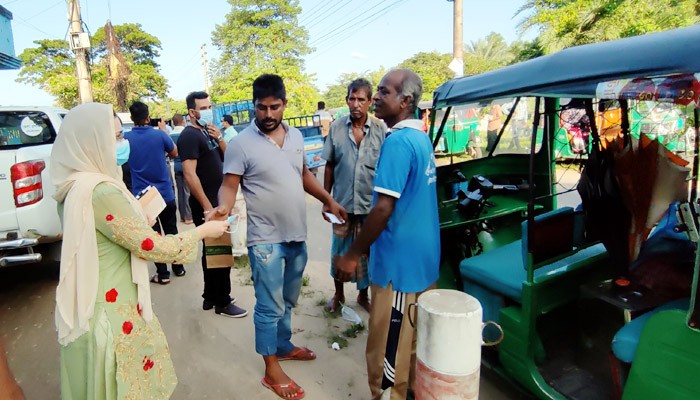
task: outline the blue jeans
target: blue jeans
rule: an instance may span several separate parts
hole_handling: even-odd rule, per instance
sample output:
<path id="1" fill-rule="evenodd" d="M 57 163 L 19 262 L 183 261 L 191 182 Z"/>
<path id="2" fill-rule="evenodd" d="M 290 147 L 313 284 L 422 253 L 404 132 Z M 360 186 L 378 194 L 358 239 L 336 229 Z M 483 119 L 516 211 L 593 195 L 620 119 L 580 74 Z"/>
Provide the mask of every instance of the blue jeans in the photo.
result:
<path id="1" fill-rule="evenodd" d="M 291 242 L 287 243 L 264 244 L 248 247 L 256 300 L 254 317 L 256 352 L 264 356 L 276 355 L 280 356 L 285 355 L 292 351 L 295 347 L 291 342 L 291 310 L 297 303 L 302 284 L 302 278 L 307 260 L 307 250 L 305 242 Z"/>

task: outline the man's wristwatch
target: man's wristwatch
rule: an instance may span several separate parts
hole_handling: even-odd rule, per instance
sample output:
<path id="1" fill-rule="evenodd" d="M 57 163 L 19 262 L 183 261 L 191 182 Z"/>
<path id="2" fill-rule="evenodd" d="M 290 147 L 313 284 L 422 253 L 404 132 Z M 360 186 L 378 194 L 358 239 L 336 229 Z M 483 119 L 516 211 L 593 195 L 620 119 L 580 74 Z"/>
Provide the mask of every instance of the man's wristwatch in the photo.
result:
<path id="1" fill-rule="evenodd" d="M 217 137 L 216 140 L 219 141 L 223 141 L 223 136 L 221 135 Z"/>

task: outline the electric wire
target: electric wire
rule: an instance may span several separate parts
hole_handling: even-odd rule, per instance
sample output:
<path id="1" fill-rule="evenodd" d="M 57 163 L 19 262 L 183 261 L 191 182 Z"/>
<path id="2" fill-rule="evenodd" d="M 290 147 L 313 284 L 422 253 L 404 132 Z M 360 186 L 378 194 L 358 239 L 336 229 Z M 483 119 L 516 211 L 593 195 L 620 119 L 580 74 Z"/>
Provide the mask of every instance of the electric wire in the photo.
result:
<path id="1" fill-rule="evenodd" d="M 334 28 L 317 38 L 311 41 L 310 45 L 314 46 L 324 41 L 330 37 L 336 36 L 339 32 L 341 30 L 348 27 L 354 25 L 361 16 L 370 12 L 389 0 L 383 0 L 376 3 L 371 7 L 365 10 L 360 12 L 353 16 L 348 18 L 346 22 Z"/>
<path id="2" fill-rule="evenodd" d="M 325 49 L 318 51 L 308 59 L 311 60 L 315 59 L 329 51 L 339 44 L 343 42 L 349 38 L 352 34 L 370 24 L 388 12 L 393 8 L 406 1 L 407 0 L 398 0 L 395 2 L 390 4 L 386 7 L 378 11 L 374 14 L 367 18 L 363 24 L 356 26 L 351 26 L 338 33 L 338 35 L 351 29 L 351 28 L 355 28 L 346 35 L 340 37 L 334 42 L 328 45 Z"/>
<path id="3" fill-rule="evenodd" d="M 65 0 L 59 0 L 59 1 L 37 13 L 27 18 L 26 20 L 31 20 L 36 17 L 50 10 L 63 3 L 65 3 Z"/>
<path id="4" fill-rule="evenodd" d="M 13 15 L 13 17 L 16 17 L 19 21 L 28 26 L 47 36 L 47 37 L 51 37 L 52 35 L 44 31 L 32 24 L 27 21 L 18 15 Z"/>
<path id="5" fill-rule="evenodd" d="M 325 4 L 325 0 L 320 0 L 316 5 L 311 7 L 309 10 L 308 14 L 304 15 L 302 15 L 300 19 L 301 24 L 303 20 L 307 20 L 313 16 L 313 15 L 318 13 L 322 9 Z M 303 13 L 303 9 L 302 7 L 302 11 Z"/>
<path id="6" fill-rule="evenodd" d="M 350 21 L 356 20 L 357 18 L 361 18 L 361 15 L 367 11 L 363 10 L 364 5 L 362 2 L 356 3 L 352 1 L 348 1 L 339 8 L 334 11 L 333 15 L 329 14 L 322 20 L 313 26 L 314 34 L 315 37 L 321 37 L 333 32 Z M 349 5 L 353 6 L 350 10 L 345 8 Z M 310 23 L 305 25 L 310 28 Z M 377 2 L 370 0 L 372 4 Z M 332 18 L 335 16 L 339 16 L 339 18 Z M 356 12 L 354 16 L 352 12 Z"/>
<path id="7" fill-rule="evenodd" d="M 52 35 L 46 32 L 29 22 L 29 21 L 42 14 L 54 8 L 60 4 L 65 2 L 65 0 L 60 0 L 53 4 L 33 15 L 29 17 L 24 18 L 17 14 L 14 14 L 13 17 L 16 17 L 21 22 L 30 27 L 50 37 Z M 11 4 L 17 1 L 17 0 L 5 3 L 5 5 Z"/>
<path id="8" fill-rule="evenodd" d="M 305 22 L 306 26 L 314 23 L 323 22 L 324 17 L 331 15 L 335 12 L 340 10 L 353 0 L 348 0 L 343 3 L 339 1 L 330 7 L 325 13 L 321 13 L 312 19 Z"/>
<path id="9" fill-rule="evenodd" d="M 390 8 L 391 8 L 406 0 L 398 0 L 377 11 L 369 16 L 363 18 L 364 23 L 358 27 L 354 22 L 356 21 L 349 21 L 341 27 L 335 32 L 330 35 L 328 35 L 324 38 L 317 39 L 314 44 L 316 46 L 324 46 L 332 42 L 336 39 L 340 38 L 340 40 L 329 46 L 332 47 L 342 42 L 348 38 L 353 34 L 374 21 L 388 12 Z M 368 11 L 368 12 L 387 1 L 388 0 L 378 3 Z M 347 34 L 344 34 L 349 31 L 351 31 Z"/>
<path id="10" fill-rule="evenodd" d="M 192 61 L 195 61 L 199 55 L 199 54 L 195 52 L 191 58 L 183 64 L 183 65 L 179 71 L 172 75 L 176 76 L 176 79 L 174 79 L 170 82 L 172 83 L 180 81 L 184 79 L 186 74 L 187 73 L 192 70 L 192 68 L 198 63 Z"/>

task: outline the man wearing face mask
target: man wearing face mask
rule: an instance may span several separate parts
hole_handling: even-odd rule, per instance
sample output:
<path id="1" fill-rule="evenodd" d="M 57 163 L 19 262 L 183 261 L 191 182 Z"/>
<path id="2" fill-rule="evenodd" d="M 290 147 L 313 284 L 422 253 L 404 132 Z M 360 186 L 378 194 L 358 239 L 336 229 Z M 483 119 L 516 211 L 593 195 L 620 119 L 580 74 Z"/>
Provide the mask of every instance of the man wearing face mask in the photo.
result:
<path id="1" fill-rule="evenodd" d="M 128 140 L 125 139 L 123 133 L 123 124 L 121 119 L 115 112 L 114 116 L 115 124 L 117 128 L 117 163 L 120 167 L 121 177 L 127 188 L 131 193 L 131 175 L 128 163 L 130 152 L 130 146 Z"/>
<path id="2" fill-rule="evenodd" d="M 185 180 L 190 189 L 190 205 L 192 218 L 196 226 L 203 225 L 205 214 L 211 213 L 218 204 L 218 192 L 223 180 L 223 161 L 226 145 L 220 130 L 213 123 L 213 116 L 210 99 L 206 92 L 200 91 L 191 93 L 185 98 L 191 123 L 180 134 L 178 145 Z M 214 308 L 216 314 L 234 318 L 247 316 L 247 311 L 234 305 L 235 299 L 231 298 L 230 268 L 216 268 L 208 269 L 206 257 L 202 254 L 202 264 L 204 281 L 203 302 L 203 310 L 210 310 Z"/>
<path id="3" fill-rule="evenodd" d="M 166 132 L 149 126 L 150 118 L 148 106 L 140 101 L 136 101 L 129 107 L 131 118 L 135 125 L 133 129 L 124 135 L 129 144 L 129 153 L 128 158 L 131 175 L 131 191 L 135 196 L 149 186 L 153 186 L 158 190 L 166 204 L 165 209 L 159 214 L 158 219 L 153 228 L 156 232 L 160 232 L 162 227 L 165 234 L 178 234 L 177 228 L 176 205 L 171 175 L 167 166 L 165 156 L 178 157 L 178 149 Z M 166 284 L 170 282 L 170 274 L 165 263 L 156 263 L 157 274 L 152 277 L 151 282 Z M 184 265 L 178 264 L 172 264 L 173 273 L 178 276 L 185 275 Z"/>

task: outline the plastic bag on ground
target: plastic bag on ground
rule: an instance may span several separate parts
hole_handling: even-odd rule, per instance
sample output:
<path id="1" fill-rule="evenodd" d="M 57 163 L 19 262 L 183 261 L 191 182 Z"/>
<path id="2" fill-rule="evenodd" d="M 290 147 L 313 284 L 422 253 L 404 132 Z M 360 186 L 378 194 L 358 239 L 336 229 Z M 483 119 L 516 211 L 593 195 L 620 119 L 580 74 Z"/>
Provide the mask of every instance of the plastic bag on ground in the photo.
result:
<path id="1" fill-rule="evenodd" d="M 360 324 L 363 322 L 361 318 L 357 313 L 355 310 L 348 306 L 344 305 L 342 305 L 342 311 L 341 309 L 342 319 L 344 320 L 352 323 L 358 325 L 356 324 Z"/>

